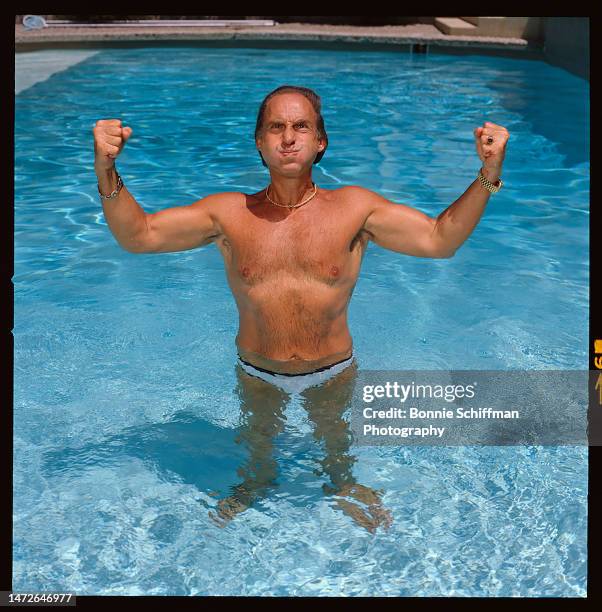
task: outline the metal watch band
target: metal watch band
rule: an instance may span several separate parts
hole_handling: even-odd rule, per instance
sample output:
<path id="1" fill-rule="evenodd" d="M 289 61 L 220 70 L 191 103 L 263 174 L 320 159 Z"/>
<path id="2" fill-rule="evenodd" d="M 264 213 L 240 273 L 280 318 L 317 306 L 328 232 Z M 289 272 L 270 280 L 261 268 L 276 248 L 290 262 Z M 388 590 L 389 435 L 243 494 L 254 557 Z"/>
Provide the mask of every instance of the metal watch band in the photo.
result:
<path id="1" fill-rule="evenodd" d="M 483 168 L 479 169 L 478 178 L 481 184 L 491 193 L 496 193 L 500 190 L 503 185 L 501 178 L 498 179 L 498 184 L 497 185 L 488 180 L 482 173 L 482 169 Z"/>
<path id="2" fill-rule="evenodd" d="M 123 182 L 119 173 L 115 170 L 117 178 L 117 185 L 115 189 L 107 196 L 103 195 L 100 190 L 100 186 L 98 184 L 98 191 L 100 196 L 102 200 L 114 199 L 118 195 L 120 191 L 123 186 Z"/>

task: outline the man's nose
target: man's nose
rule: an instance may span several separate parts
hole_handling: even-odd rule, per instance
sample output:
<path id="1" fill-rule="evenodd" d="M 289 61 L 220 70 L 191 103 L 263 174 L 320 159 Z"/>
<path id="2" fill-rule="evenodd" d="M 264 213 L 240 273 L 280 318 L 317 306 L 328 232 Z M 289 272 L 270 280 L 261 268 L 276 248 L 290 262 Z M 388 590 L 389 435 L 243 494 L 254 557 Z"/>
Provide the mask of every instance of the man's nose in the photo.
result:
<path id="1" fill-rule="evenodd" d="M 289 127 L 286 127 L 283 133 L 283 143 L 286 144 L 291 144 L 294 142 L 295 138 L 295 133 L 291 126 L 287 126 Z"/>

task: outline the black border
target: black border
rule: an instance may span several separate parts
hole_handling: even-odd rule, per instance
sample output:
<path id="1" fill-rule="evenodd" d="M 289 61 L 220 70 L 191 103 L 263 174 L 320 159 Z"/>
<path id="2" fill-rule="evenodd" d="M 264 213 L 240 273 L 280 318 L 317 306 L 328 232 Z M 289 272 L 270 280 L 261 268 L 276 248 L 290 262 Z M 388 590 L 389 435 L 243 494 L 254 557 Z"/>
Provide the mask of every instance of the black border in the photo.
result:
<path id="1" fill-rule="evenodd" d="M 11 178 L 4 182 L 5 193 L 9 196 L 4 206 L 10 206 L 10 213 L 5 216 L 2 228 L 7 237 L 2 241 L 4 251 L 2 260 L 7 268 L 5 277 L 8 285 L 8 307 L 4 310 L 6 323 L 5 340 L 5 355 L 9 356 L 4 365 L 5 387 L 9 392 L 9 401 L 2 412 L 3 422 L 0 431 L 4 460 L 2 464 L 2 482 L 0 534 L 0 591 L 10 591 L 12 587 L 12 512 L 13 404 L 14 343 L 12 331 L 14 327 L 14 287 L 12 281 L 14 270 L 14 172 L 9 170 Z M 602 599 L 602 581 L 596 570 L 600 547 L 600 531 L 596 523 L 600 516 L 601 503 L 597 493 L 602 454 L 602 447 L 589 447 L 588 458 L 589 471 L 588 490 L 588 555 L 587 598 L 510 598 L 504 597 L 492 598 L 432 598 L 460 600 L 463 606 L 475 604 L 480 607 L 490 601 L 511 601 L 527 599 L 531 602 L 546 605 L 551 601 L 579 603 L 592 599 Z M 596 240 L 601 214 L 597 205 L 591 206 L 593 187 L 590 181 L 590 299 L 589 322 L 589 369 L 597 371 L 594 364 L 594 339 L 602 339 L 602 319 L 597 319 L 596 314 L 602 312 L 602 297 L 592 290 L 601 286 L 596 261 L 600 254 L 596 252 Z M 10 129 L 5 130 L 8 140 L 4 149 L 9 151 L 8 158 L 14 170 L 14 136 L 15 114 L 14 87 L 14 27 L 16 14 L 7 15 L 5 39 L 9 46 L 10 61 L 6 64 L 8 73 L 5 82 L 9 89 L 7 99 L 11 103 L 3 105 L 5 120 L 10 121 Z M 101 596 L 77 596 L 77 606 L 82 607 L 112 604 L 115 599 L 127 606 L 142 604 L 146 608 L 155 604 L 186 606 L 199 604 L 198 597 L 172 596 L 149 597 Z M 239 603 L 246 600 L 265 601 L 264 597 L 202 597 L 212 605 L 224 603 Z M 358 600 L 389 600 L 389 597 L 358 597 L 350 599 L 348 603 Z M 338 599 L 318 597 L 300 597 L 303 603 L 307 600 Z M 413 603 L 427 598 L 404 597 L 403 601 L 411 599 Z M 278 602 L 291 598 L 273 597 Z M 594 107 L 590 92 L 590 108 Z M 592 39 L 590 18 L 590 46 Z"/>

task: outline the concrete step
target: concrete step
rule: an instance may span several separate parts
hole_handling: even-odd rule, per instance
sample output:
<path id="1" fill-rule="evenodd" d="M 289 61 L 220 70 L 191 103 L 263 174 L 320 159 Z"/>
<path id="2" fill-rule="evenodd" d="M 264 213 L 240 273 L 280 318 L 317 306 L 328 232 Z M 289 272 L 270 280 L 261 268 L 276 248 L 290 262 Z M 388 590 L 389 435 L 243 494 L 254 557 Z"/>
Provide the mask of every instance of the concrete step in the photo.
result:
<path id="1" fill-rule="evenodd" d="M 464 35 L 475 36 L 477 35 L 478 27 L 458 17 L 435 17 L 434 24 L 442 33 L 449 35 Z"/>
<path id="2" fill-rule="evenodd" d="M 474 35 L 481 36 L 520 38 L 531 37 L 535 34 L 534 30 L 538 27 L 537 18 L 521 17 L 462 17 L 460 18 L 478 27 Z"/>

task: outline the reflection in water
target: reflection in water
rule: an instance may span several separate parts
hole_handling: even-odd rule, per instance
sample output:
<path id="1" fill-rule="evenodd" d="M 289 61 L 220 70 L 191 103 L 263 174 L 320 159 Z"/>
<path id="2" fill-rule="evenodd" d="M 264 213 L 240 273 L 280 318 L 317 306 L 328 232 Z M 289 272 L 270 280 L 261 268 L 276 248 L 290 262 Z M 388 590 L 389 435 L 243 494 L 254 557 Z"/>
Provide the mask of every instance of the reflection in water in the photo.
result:
<path id="1" fill-rule="evenodd" d="M 392 522 L 392 515 L 381 503 L 382 491 L 376 491 L 369 487 L 356 482 L 352 474 L 352 467 L 356 459 L 349 451 L 352 440 L 352 435 L 347 422 L 341 417 L 350 404 L 357 375 L 357 366 L 354 361 L 351 366 L 324 383 L 307 389 L 301 393 L 302 403 L 314 428 L 313 436 L 323 449 L 324 455 L 317 474 L 327 476 L 331 483 L 322 485 L 324 492 L 334 498 L 336 507 L 348 515 L 358 524 L 373 534 L 379 525 L 388 528 Z M 236 442 L 247 447 L 248 457 L 238 471 L 239 476 L 243 478 L 242 482 L 232 488 L 232 494 L 218 502 L 216 513 L 209 512 L 210 517 L 220 526 L 224 526 L 235 516 L 250 507 L 254 501 L 266 496 L 270 489 L 276 487 L 277 463 L 273 456 L 274 438 L 284 430 L 285 422 L 284 410 L 290 397 L 285 391 L 246 372 L 237 365 L 237 393 L 240 399 L 242 415 L 242 425 Z"/>

